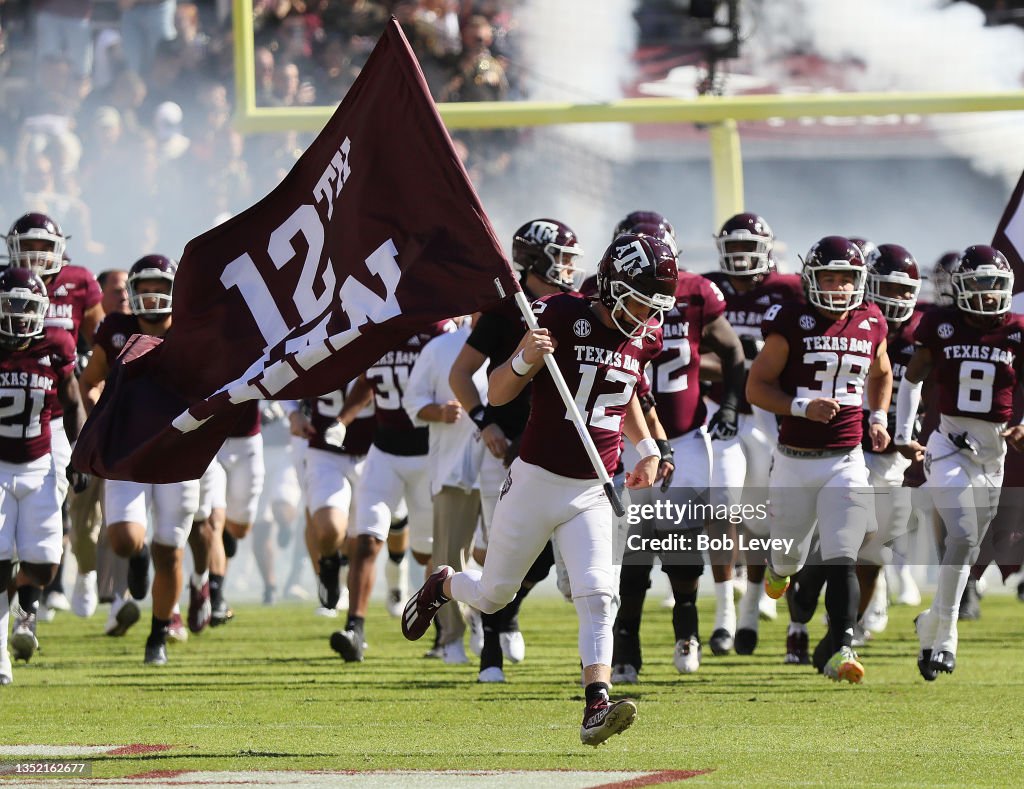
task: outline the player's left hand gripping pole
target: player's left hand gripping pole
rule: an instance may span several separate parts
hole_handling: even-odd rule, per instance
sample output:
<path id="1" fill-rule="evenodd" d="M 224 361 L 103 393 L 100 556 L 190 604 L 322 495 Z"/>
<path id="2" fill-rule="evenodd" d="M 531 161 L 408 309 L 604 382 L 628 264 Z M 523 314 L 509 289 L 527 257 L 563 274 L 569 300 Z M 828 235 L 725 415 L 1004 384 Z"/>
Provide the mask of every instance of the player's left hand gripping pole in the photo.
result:
<path id="1" fill-rule="evenodd" d="M 591 436 L 585 425 L 583 418 L 552 354 L 544 354 L 543 360 L 567 409 L 572 421 L 617 517 L 624 517 L 625 509 L 616 491 L 610 476 L 605 468 Z M 520 310 L 529 329 L 534 331 L 539 328 L 538 323 L 524 292 L 518 289 L 515 294 L 516 303 Z"/>

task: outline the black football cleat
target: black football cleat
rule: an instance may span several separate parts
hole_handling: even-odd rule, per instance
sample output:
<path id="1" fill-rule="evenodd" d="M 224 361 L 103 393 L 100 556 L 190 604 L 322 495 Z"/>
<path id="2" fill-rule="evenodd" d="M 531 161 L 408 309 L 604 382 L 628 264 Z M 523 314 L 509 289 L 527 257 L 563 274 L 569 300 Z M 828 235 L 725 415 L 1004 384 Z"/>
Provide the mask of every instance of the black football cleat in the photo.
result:
<path id="1" fill-rule="evenodd" d="M 209 623 L 211 627 L 217 627 L 225 624 L 234 618 L 234 613 L 222 598 L 217 604 L 212 606 L 211 614 Z"/>
<path id="2" fill-rule="evenodd" d="M 127 579 L 129 593 L 134 600 L 141 601 L 145 599 L 149 592 L 149 580 L 150 552 L 148 544 L 144 544 L 142 550 L 128 559 L 128 568 Z"/>
<path id="3" fill-rule="evenodd" d="M 937 673 L 932 666 L 931 658 L 932 656 L 932 649 L 924 649 L 919 652 L 917 660 L 917 664 L 920 674 L 925 680 L 930 682 L 935 681 L 937 677 Z"/>
<path id="4" fill-rule="evenodd" d="M 977 581 L 971 577 L 968 581 L 961 598 L 958 616 L 958 619 L 962 621 L 974 621 L 981 619 L 980 596 L 977 590 Z"/>
<path id="5" fill-rule="evenodd" d="M 363 655 L 365 647 L 361 635 L 352 630 L 334 631 L 330 637 L 330 646 L 336 652 L 347 662 L 361 662 L 363 659 Z"/>
<path id="6" fill-rule="evenodd" d="M 950 674 L 954 671 L 956 664 L 956 659 L 954 653 L 947 651 L 941 651 L 932 655 L 930 660 L 929 667 L 933 672 Z"/>
<path id="7" fill-rule="evenodd" d="M 734 638 L 732 634 L 724 628 L 717 628 L 711 635 L 709 642 L 710 649 L 714 655 L 719 656 L 728 655 L 732 650 L 734 646 Z"/>
<path id="8" fill-rule="evenodd" d="M 825 667 L 834 653 L 832 643 L 831 634 L 827 631 L 813 651 L 811 661 L 813 666 L 819 674 L 824 673 Z"/>
<path id="9" fill-rule="evenodd" d="M 331 556 L 324 556 L 319 560 L 318 583 L 318 590 L 321 607 L 330 611 L 337 608 L 341 595 L 340 580 L 341 558 L 339 554 Z"/>
<path id="10" fill-rule="evenodd" d="M 753 655 L 756 649 L 758 642 L 758 630 L 747 628 L 741 628 L 736 631 L 734 642 L 734 648 L 737 655 Z"/>
<path id="11" fill-rule="evenodd" d="M 606 698 L 602 698 L 586 707 L 581 728 L 581 742 L 586 745 L 598 746 L 614 735 L 621 733 L 631 726 L 637 716 L 637 706 L 633 700 L 627 699 L 611 702 Z"/>

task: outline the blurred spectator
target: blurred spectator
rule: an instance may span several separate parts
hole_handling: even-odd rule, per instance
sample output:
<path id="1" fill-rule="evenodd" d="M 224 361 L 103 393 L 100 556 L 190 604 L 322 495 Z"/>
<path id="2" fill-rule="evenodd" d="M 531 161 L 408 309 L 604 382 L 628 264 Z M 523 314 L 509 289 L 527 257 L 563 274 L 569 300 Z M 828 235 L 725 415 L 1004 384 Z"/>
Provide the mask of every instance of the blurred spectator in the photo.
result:
<path id="1" fill-rule="evenodd" d="M 130 68 L 139 73 L 147 74 L 159 42 L 175 39 L 176 33 L 174 25 L 175 0 L 118 0 L 121 11 L 121 22 L 122 46 L 127 64 Z"/>
<path id="2" fill-rule="evenodd" d="M 185 68 L 191 71 L 196 70 L 206 56 L 210 43 L 209 37 L 201 31 L 198 6 L 191 2 L 180 2 L 175 9 L 174 18 L 174 25 L 177 36 L 175 40 L 180 41 Z"/>
<path id="3" fill-rule="evenodd" d="M 171 162 L 180 158 L 188 151 L 191 142 L 189 138 L 182 133 L 183 111 L 177 103 L 167 101 L 159 105 L 154 114 L 153 124 L 158 146 L 158 155 L 161 163 Z"/>
<path id="4" fill-rule="evenodd" d="M 117 73 L 125 68 L 124 57 L 122 50 L 120 30 L 105 28 L 97 34 L 94 46 L 94 59 L 92 79 L 92 90 L 103 89 L 110 85 Z"/>
<path id="5" fill-rule="evenodd" d="M 319 103 L 330 104 L 340 102 L 359 74 L 360 69 L 353 62 L 349 38 L 339 33 L 333 33 L 327 35 L 316 47 L 316 60 L 318 67 L 318 79 L 316 85 L 316 93 Z"/>
<path id="6" fill-rule="evenodd" d="M 82 255 L 89 262 L 104 252 L 103 246 L 93 240 L 90 210 L 78 196 L 62 193 L 58 189 L 52 154 L 48 150 L 38 151 L 31 147 L 25 153 L 25 162 L 22 176 L 21 211 L 38 211 L 58 218 L 68 238 L 74 238 L 74 255 Z"/>
<path id="7" fill-rule="evenodd" d="M 83 82 L 89 78 L 92 69 L 93 51 L 92 31 L 90 24 L 92 12 L 92 0 L 37 0 L 35 22 L 37 58 L 42 59 L 55 56 L 66 58 L 76 78 Z"/>
<path id="8" fill-rule="evenodd" d="M 266 47 L 257 47 L 254 53 L 255 69 L 255 92 L 257 105 L 266 105 L 271 102 L 273 94 L 275 55 Z"/>

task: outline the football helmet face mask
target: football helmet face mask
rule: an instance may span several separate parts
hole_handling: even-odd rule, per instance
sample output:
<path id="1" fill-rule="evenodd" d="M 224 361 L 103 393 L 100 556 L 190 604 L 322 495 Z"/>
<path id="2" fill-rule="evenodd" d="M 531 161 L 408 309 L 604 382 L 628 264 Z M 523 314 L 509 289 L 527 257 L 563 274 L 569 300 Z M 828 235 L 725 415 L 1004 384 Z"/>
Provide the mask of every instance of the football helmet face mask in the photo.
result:
<path id="1" fill-rule="evenodd" d="M 825 312 L 840 313 L 856 308 L 863 302 L 867 272 L 860 249 L 849 239 L 839 236 L 828 236 L 820 240 L 811 247 L 803 261 L 802 277 L 806 296 L 812 305 Z M 845 275 L 842 282 L 836 280 L 836 274 Z"/>
<path id="2" fill-rule="evenodd" d="M 49 306 L 45 285 L 37 274 L 28 268 L 12 267 L 0 274 L 0 344 L 14 348 L 23 346 L 33 338 L 41 335 L 44 329 L 44 322 Z"/>
<path id="3" fill-rule="evenodd" d="M 12 225 L 6 237 L 10 266 L 30 269 L 41 277 L 52 275 L 59 272 L 64 262 L 67 238 L 57 223 L 44 213 L 30 212 L 18 218 Z"/>
<path id="4" fill-rule="evenodd" d="M 629 339 L 641 339 L 647 337 L 663 324 L 665 311 L 674 307 L 678 272 L 674 253 L 667 245 L 655 237 L 635 234 L 621 234 L 607 249 L 598 266 L 597 276 L 598 298 L 609 311 L 613 324 Z"/>
<path id="5" fill-rule="evenodd" d="M 151 254 L 140 258 L 130 269 L 127 284 L 131 312 L 138 317 L 158 322 L 172 313 L 173 282 L 177 267 L 176 261 L 163 255 Z M 157 289 L 152 288 L 154 283 L 159 285 Z"/>
<path id="6" fill-rule="evenodd" d="M 729 276 L 743 277 L 765 275 L 771 270 L 769 260 L 774 242 L 773 232 L 765 220 L 758 215 L 751 213 L 740 213 L 727 220 L 721 228 L 715 239 L 719 254 L 720 269 Z"/>
<path id="7" fill-rule="evenodd" d="M 951 274 L 952 286 L 957 309 L 970 315 L 988 317 L 1004 315 L 1010 311 L 1014 279 L 1012 268 L 1001 252 L 988 245 L 974 245 L 965 250 Z"/>
<path id="8" fill-rule="evenodd" d="M 565 291 L 572 290 L 576 276 L 581 273 L 577 265 L 577 260 L 583 253 L 575 232 L 561 221 L 550 219 L 536 219 L 522 225 L 514 235 L 512 249 L 513 262 L 525 272 L 531 271 L 549 283 Z"/>
<path id="9" fill-rule="evenodd" d="M 960 252 L 951 251 L 942 255 L 936 263 L 932 272 L 933 296 L 935 303 L 940 306 L 953 306 L 955 299 L 952 282 L 951 273 L 958 265 L 960 258 Z"/>
<path id="10" fill-rule="evenodd" d="M 892 244 L 883 244 L 874 249 L 866 259 L 867 272 L 867 299 L 879 307 L 887 321 L 899 324 L 909 319 L 913 313 L 921 286 L 920 272 L 916 261 L 909 251 L 900 245 Z"/>

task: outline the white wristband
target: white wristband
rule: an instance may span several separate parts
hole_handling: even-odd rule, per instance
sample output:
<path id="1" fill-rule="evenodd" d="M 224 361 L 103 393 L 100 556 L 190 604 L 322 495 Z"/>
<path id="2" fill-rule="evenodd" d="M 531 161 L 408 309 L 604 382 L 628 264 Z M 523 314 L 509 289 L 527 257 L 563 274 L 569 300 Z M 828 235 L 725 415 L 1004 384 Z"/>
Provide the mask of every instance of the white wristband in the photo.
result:
<path id="1" fill-rule="evenodd" d="M 807 410 L 811 400 L 807 398 L 796 397 L 791 401 L 790 411 L 791 415 L 798 417 L 806 418 L 807 414 Z"/>
<path id="2" fill-rule="evenodd" d="M 879 425 L 885 427 L 888 425 L 888 412 L 880 409 L 878 410 L 871 411 L 869 418 L 869 425 Z"/>
<path id="3" fill-rule="evenodd" d="M 532 371 L 533 366 L 525 361 L 524 352 L 520 351 L 511 361 L 511 367 L 513 372 L 517 375 L 521 377 L 528 375 Z"/>
<path id="4" fill-rule="evenodd" d="M 652 438 L 647 438 L 642 440 L 636 445 L 636 449 L 641 459 L 653 456 L 660 458 L 661 452 L 656 440 Z"/>

